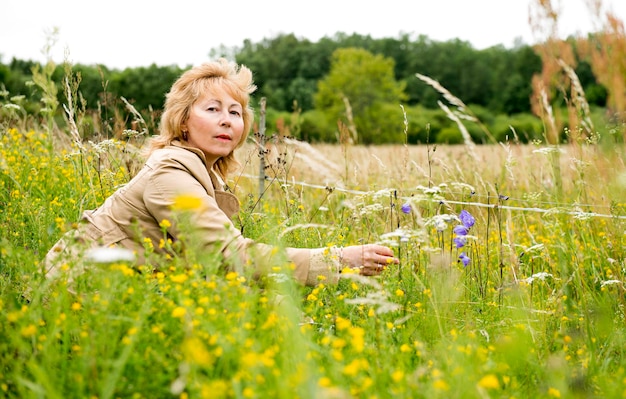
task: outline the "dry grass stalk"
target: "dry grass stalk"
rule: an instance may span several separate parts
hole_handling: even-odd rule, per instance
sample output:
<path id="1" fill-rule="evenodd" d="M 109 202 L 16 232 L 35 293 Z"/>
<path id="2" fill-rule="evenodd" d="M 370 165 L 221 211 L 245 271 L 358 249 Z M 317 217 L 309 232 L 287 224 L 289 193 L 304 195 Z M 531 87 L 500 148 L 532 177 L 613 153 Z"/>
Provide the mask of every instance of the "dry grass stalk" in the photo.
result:
<path id="1" fill-rule="evenodd" d="M 570 45 L 559 38 L 558 25 L 561 9 L 554 6 L 552 0 L 532 0 L 529 9 L 529 21 L 532 31 L 541 37 L 541 44 L 534 46 L 535 51 L 542 59 L 542 69 L 541 74 L 534 76 L 532 81 L 533 93 L 533 110 L 535 114 L 543 119 L 548 109 L 546 105 L 551 103 L 557 91 L 565 92 L 564 88 L 568 86 L 565 76 L 562 72 L 562 67 L 557 60 L 561 60 L 572 67 L 576 67 L 576 59 Z M 546 139 L 549 143 L 556 144 L 563 124 L 550 112 L 548 116 L 553 115 L 548 121 L 543 120 L 547 125 Z"/>
<path id="2" fill-rule="evenodd" d="M 451 104 L 457 107 L 458 111 L 465 112 L 467 107 L 460 99 L 453 95 L 437 81 L 427 76 L 417 73 L 416 75 L 419 79 L 423 81 L 432 87 L 445 97 L 445 99 Z"/>
<path id="3" fill-rule="evenodd" d="M 588 103 L 583 89 L 579 79 L 574 70 L 562 60 L 558 60 L 558 62 L 566 73 L 571 82 L 571 91 L 570 100 L 568 100 L 568 109 L 570 117 L 570 127 L 580 123 L 586 134 L 587 138 L 594 136 L 594 128 Z"/>
<path id="4" fill-rule="evenodd" d="M 492 143 L 497 143 L 497 141 L 491 133 L 480 121 L 477 117 L 473 115 L 469 109 L 462 100 L 455 96 L 451 93 L 437 81 L 427 76 L 417 73 L 416 76 L 421 80 L 428 84 L 440 93 L 449 103 L 457 108 L 456 119 L 464 119 L 478 124 Z"/>
<path id="5" fill-rule="evenodd" d="M 407 115 L 404 106 L 400 105 L 403 115 L 403 119 L 404 129 L 403 133 L 405 138 L 404 146 L 403 167 L 405 173 L 401 173 L 402 179 L 402 186 L 404 186 L 405 177 L 409 172 L 409 161 L 410 161 L 408 149 L 408 132 L 409 124 Z"/>
<path id="6" fill-rule="evenodd" d="M 475 148 L 476 146 L 466 128 L 456 114 L 451 111 L 447 106 L 440 101 L 438 101 L 438 105 L 443 109 L 447 116 L 457 124 L 464 140 L 464 143 L 473 159 L 478 162 L 479 160 L 476 154 Z"/>
<path id="7" fill-rule="evenodd" d="M 72 97 L 72 91 L 68 79 L 64 79 L 66 95 L 68 99 L 69 106 L 63 103 L 63 107 L 67 117 L 67 122 L 69 127 L 70 133 L 75 143 L 79 148 L 83 148 L 82 143 L 82 139 L 75 121 L 75 114 L 73 106 L 70 104 L 73 104 Z"/>
<path id="8" fill-rule="evenodd" d="M 558 20 L 561 10 L 553 5 L 551 0 L 531 0 L 529 7 L 529 16 L 528 21 L 532 32 L 538 36 L 539 36 L 538 41 L 542 42 L 554 38 L 558 37 Z"/>
<path id="9" fill-rule="evenodd" d="M 507 172 L 510 180 L 513 182 L 515 181 L 515 177 L 513 171 L 513 166 L 515 163 L 515 159 L 512 152 L 511 148 L 511 144 L 508 142 L 504 143 L 499 143 L 507 155 L 506 158 L 505 165 L 505 169 Z"/>
<path id="10" fill-rule="evenodd" d="M 607 12 L 602 15 L 602 0 L 587 0 L 587 6 L 591 14 L 595 16 L 602 26 L 602 30 L 586 40 L 578 40 L 577 45 L 578 53 L 581 58 L 588 61 L 596 78 L 607 89 L 607 105 L 617 122 L 626 120 L 626 33 L 623 22 L 613 13 Z M 622 134 L 626 138 L 626 125 L 622 125 Z"/>
<path id="11" fill-rule="evenodd" d="M 541 118 L 545 126 L 545 138 L 547 143 L 556 144 L 559 142 L 559 130 L 557 122 L 555 118 L 551 104 L 542 79 L 538 76 L 534 76 L 532 81 L 533 91 L 533 96 L 531 102 L 533 113 Z"/>
<path id="12" fill-rule="evenodd" d="M 338 121 L 339 140 L 342 151 L 344 166 L 344 181 L 349 184 L 349 175 L 348 168 L 350 161 L 349 149 L 354 143 L 352 136 L 349 129 L 347 125 L 341 121 Z"/>
<path id="13" fill-rule="evenodd" d="M 326 177 L 324 183 L 327 184 L 332 182 L 334 185 L 343 186 L 343 180 L 341 177 L 341 168 L 329 159 L 331 158 L 317 150 L 308 143 L 293 139 L 285 138 L 283 141 L 294 149 L 294 157 L 304 162 L 304 165 L 317 172 L 318 176 Z"/>
<path id="14" fill-rule="evenodd" d="M 351 135 L 349 138 L 351 144 L 356 144 L 358 141 L 358 133 L 354 122 L 352 110 L 351 105 L 347 97 L 343 96 L 342 98 L 346 109 L 346 116 L 348 123 L 347 128 Z"/>
<path id="15" fill-rule="evenodd" d="M 623 120 L 626 113 L 626 34 L 623 23 L 613 12 L 602 13 L 603 0 L 585 0 L 590 15 L 600 22 L 601 29 L 586 39 L 579 39 L 575 44 L 579 57 L 590 64 L 595 77 L 608 90 L 607 104 L 617 121 Z M 541 34 L 543 43 L 535 47 L 536 52 L 541 56 L 543 64 L 540 78 L 544 84 L 540 85 L 533 82 L 534 94 L 536 105 L 544 101 L 538 99 L 547 94 L 538 90 L 548 90 L 547 95 L 550 102 L 552 87 L 565 92 L 566 79 L 571 77 L 569 73 L 561 74 L 563 63 L 573 70 L 576 66 L 576 58 L 571 44 L 558 38 L 558 25 L 561 9 L 553 6 L 552 1 L 548 0 L 532 0 L 530 7 L 530 16 L 529 21 L 533 32 Z M 575 131 L 579 120 L 570 118 L 570 130 Z M 622 124 L 622 133 L 626 138 L 626 124 Z M 583 126 L 588 135 L 592 126 Z M 589 120 L 584 119 L 580 122 L 589 125 Z"/>

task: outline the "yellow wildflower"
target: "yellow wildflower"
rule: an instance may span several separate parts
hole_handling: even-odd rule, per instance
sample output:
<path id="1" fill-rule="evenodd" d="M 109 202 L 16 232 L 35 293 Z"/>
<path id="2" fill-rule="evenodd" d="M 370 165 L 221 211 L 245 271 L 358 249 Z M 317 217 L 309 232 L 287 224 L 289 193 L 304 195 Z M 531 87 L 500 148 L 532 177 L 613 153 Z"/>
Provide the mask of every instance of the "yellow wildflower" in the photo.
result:
<path id="1" fill-rule="evenodd" d="M 199 209 L 202 205 L 202 201 L 199 197 L 192 195 L 187 194 L 185 195 L 181 195 L 177 196 L 174 200 L 174 204 L 172 205 L 172 209 L 176 210 L 185 211 L 189 211 Z"/>
<path id="2" fill-rule="evenodd" d="M 448 384 L 443 380 L 442 379 L 438 379 L 433 382 L 433 384 L 434 388 L 439 390 L 446 391 L 450 389 Z"/>
<path id="3" fill-rule="evenodd" d="M 188 278 L 189 277 L 185 274 L 179 274 L 175 275 L 171 275 L 170 278 L 172 281 L 172 282 L 181 284 L 185 282 Z"/>
<path id="4" fill-rule="evenodd" d="M 21 331 L 21 335 L 25 337 L 29 337 L 33 336 L 36 332 L 36 326 L 33 324 L 31 324 L 26 327 L 24 327 Z"/>
<path id="5" fill-rule="evenodd" d="M 551 387 L 548 390 L 548 396 L 556 398 L 560 398 L 561 396 L 561 394 L 559 390 L 555 388 Z"/>
<path id="6" fill-rule="evenodd" d="M 182 307 L 176 307 L 172 312 L 172 317 L 179 318 L 181 318 L 185 316 L 186 314 L 186 309 Z"/>
<path id="7" fill-rule="evenodd" d="M 396 382 L 400 382 L 404 377 L 404 372 L 401 370 L 397 370 L 393 372 L 391 376 L 393 381 Z"/>
<path id="8" fill-rule="evenodd" d="M 160 223 L 160 227 L 166 229 L 170 227 L 171 227 L 171 222 L 169 220 L 165 219 L 163 219 Z"/>
<path id="9" fill-rule="evenodd" d="M 491 389 L 498 389 L 500 386 L 498 378 L 494 375 L 492 374 L 488 374 L 483 377 L 478 383 L 478 385 L 484 388 Z"/>

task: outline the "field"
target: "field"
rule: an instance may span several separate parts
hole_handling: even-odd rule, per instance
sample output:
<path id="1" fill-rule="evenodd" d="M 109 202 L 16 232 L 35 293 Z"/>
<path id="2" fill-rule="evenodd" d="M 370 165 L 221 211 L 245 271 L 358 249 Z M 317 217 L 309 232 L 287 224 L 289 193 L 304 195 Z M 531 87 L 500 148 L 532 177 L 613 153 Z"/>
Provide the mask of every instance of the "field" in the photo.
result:
<path id="1" fill-rule="evenodd" d="M 167 266 L 155 273 L 148 265 L 135 265 L 118 260 L 98 264 L 77 280 L 72 293 L 64 282 L 50 283 L 41 276 L 41 259 L 56 240 L 75 225 L 82 211 L 96 206 L 134 173 L 141 162 L 137 146 L 126 141 L 72 142 L 63 132 L 9 128 L 0 135 L 0 392 L 6 398 L 347 398 L 626 397 L 625 279 L 626 177 L 622 146 L 582 142 L 560 146 L 507 144 L 484 146 L 398 146 L 311 145 L 285 140 L 271 145 L 263 158 L 251 142 L 238 152 L 242 168 L 228 183 L 241 199 L 242 209 L 236 222 L 249 237 L 273 244 L 314 247 L 381 241 L 394 247 L 402 262 L 373 279 L 346 272 L 336 285 L 321 282 L 316 288 L 297 286 L 289 277 L 290 269 L 278 263 L 271 274 L 255 281 L 251 276 L 220 272 L 211 255 L 192 249 L 185 256 L 154 260 Z M 463 210 L 475 219 L 473 226 L 459 217 Z M 468 232 L 460 234 L 456 227 L 465 221 Z M 262 168 L 266 179 L 257 178 Z"/>

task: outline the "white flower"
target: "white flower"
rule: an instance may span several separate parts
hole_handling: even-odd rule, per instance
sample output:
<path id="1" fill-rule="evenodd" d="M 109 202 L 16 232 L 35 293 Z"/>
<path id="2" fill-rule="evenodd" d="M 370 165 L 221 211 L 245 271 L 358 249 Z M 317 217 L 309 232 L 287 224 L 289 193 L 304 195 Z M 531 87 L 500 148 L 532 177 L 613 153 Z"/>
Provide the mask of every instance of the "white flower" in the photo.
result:
<path id="1" fill-rule="evenodd" d="M 119 144 L 117 140 L 113 139 L 107 139 L 97 143 L 95 143 L 91 141 L 89 141 L 90 144 L 93 148 L 97 154 L 99 154 L 107 152 L 108 150 L 112 148 L 116 148 Z"/>
<path id="2" fill-rule="evenodd" d="M 564 153 L 566 152 L 562 149 L 558 147 L 552 146 L 554 147 L 546 147 L 535 150 L 533 150 L 533 153 L 548 154 L 554 153 L 557 152 Z"/>
<path id="3" fill-rule="evenodd" d="M 17 111 L 21 110 L 21 107 L 19 105 L 10 103 L 9 104 L 5 104 L 4 103 L 3 108 L 8 109 L 16 110 Z"/>
<path id="4" fill-rule="evenodd" d="M 421 190 L 423 194 L 434 195 L 439 194 L 441 193 L 441 189 L 438 187 L 427 187 L 419 185 L 419 186 L 416 187 L 417 190 Z"/>
<path id="5" fill-rule="evenodd" d="M 135 260 L 135 256 L 134 252 L 128 249 L 116 247 L 98 247 L 87 251 L 85 255 L 88 260 L 97 263 L 108 263 L 121 262 L 125 261 L 128 262 L 132 262 Z"/>
<path id="6" fill-rule="evenodd" d="M 290 281 L 290 280 L 289 276 L 283 273 L 270 273 L 269 272 L 268 277 L 274 280 L 275 282 L 280 283 L 284 283 Z"/>
<path id="7" fill-rule="evenodd" d="M 540 272 L 535 274 L 534 274 L 530 277 L 526 279 L 525 278 L 526 283 L 531 284 L 536 280 L 545 281 L 547 277 L 549 277 L 553 278 L 553 275 L 549 273 L 544 272 Z"/>
<path id="8" fill-rule="evenodd" d="M 350 299 L 346 299 L 345 302 L 349 304 L 362 305 L 370 305 L 378 307 L 376 311 L 377 314 L 382 314 L 395 311 L 401 308 L 399 304 L 389 301 L 384 293 L 380 292 L 369 292 L 365 297 Z"/>
<path id="9" fill-rule="evenodd" d="M 384 210 L 384 208 L 381 204 L 377 203 L 369 205 L 367 205 L 363 206 L 360 210 L 359 215 L 362 216 L 380 212 Z"/>
<path id="10" fill-rule="evenodd" d="M 393 192 L 396 190 L 389 188 L 385 189 L 382 189 L 373 193 L 372 196 L 372 198 L 376 200 L 377 199 L 383 198 L 387 198 L 393 195 Z"/>
<path id="11" fill-rule="evenodd" d="M 440 214 L 434 216 L 425 222 L 428 225 L 433 225 L 438 232 L 444 231 L 448 227 L 448 223 L 455 221 L 459 221 L 456 215 L 444 214 Z"/>

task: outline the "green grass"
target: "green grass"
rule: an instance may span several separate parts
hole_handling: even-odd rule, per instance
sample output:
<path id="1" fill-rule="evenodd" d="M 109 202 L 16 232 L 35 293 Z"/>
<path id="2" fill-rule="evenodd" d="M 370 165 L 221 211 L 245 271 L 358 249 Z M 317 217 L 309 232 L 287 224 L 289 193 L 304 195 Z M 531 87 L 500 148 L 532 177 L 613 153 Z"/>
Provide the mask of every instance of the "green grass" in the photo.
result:
<path id="1" fill-rule="evenodd" d="M 289 265 L 274 264 L 272 274 L 256 281 L 250 275 L 218 272 L 212 256 L 193 248 L 184 256 L 166 259 L 155 256 L 142 266 L 123 263 L 97 264 L 76 280 L 72 294 L 63 281 L 51 283 L 42 278 L 40 262 L 54 242 L 76 222 L 83 210 L 95 207 L 133 174 L 127 144 L 118 141 L 78 146 L 61 143 L 59 132 L 7 129 L 0 134 L 0 351 L 0 392 L 6 398 L 189 398 L 343 398 L 626 397 L 626 378 L 624 212 L 622 149 L 581 144 L 568 147 L 567 156 L 531 151 L 542 147 L 478 147 L 480 161 L 468 156 L 463 147 L 389 149 L 352 147 L 327 158 L 349 163 L 344 181 L 353 182 L 345 189 L 324 190 L 300 185 L 288 177 L 299 170 L 296 162 L 268 187 L 261 202 L 256 205 L 257 180 L 240 177 L 235 188 L 243 204 L 239 220 L 248 236 L 268 242 L 300 246 L 326 246 L 378 241 L 394 245 L 401 265 L 388 268 L 380 278 L 364 278 L 348 273 L 336 286 L 323 281 L 315 288 L 300 287 L 289 279 Z M 455 219 L 463 208 L 477 218 L 464 248 L 453 245 Z M 466 268 L 457 259 L 462 250 L 472 259 Z M 407 201 L 413 206 L 411 214 L 400 213 L 400 206 Z M 359 150 L 377 156 L 378 161 L 356 155 Z M 318 175 L 298 176 L 315 183 Z M 256 170 L 254 162 L 241 162 Z"/>

